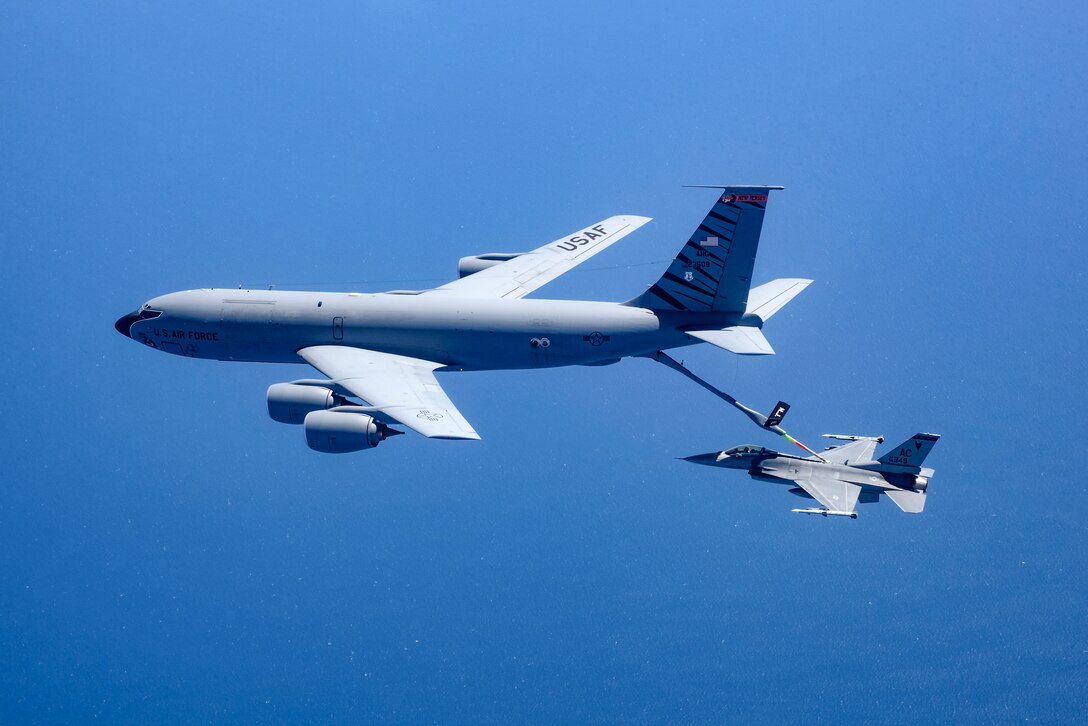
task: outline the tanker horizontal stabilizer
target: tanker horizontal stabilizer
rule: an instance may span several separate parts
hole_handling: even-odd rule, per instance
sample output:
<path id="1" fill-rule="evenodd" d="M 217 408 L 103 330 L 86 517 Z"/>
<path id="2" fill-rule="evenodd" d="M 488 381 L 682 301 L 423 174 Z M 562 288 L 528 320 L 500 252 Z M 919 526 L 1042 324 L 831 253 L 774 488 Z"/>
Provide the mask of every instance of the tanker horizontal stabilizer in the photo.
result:
<path id="1" fill-rule="evenodd" d="M 761 285 L 750 290 L 745 314 L 758 316 L 761 320 L 766 321 L 811 284 L 813 280 L 788 278 L 786 279 L 777 279 Z"/>
<path id="2" fill-rule="evenodd" d="M 735 326 L 719 330 L 686 331 L 688 335 L 726 350 L 739 355 L 772 355 L 776 353 L 759 328 L 746 326 Z"/>

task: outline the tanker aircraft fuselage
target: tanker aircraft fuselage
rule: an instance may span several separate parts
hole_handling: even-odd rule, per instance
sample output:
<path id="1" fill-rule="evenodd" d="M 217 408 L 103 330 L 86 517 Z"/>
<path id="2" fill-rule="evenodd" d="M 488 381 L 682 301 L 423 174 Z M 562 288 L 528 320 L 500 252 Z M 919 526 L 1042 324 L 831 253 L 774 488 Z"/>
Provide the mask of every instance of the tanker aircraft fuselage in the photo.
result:
<path id="1" fill-rule="evenodd" d="M 706 341 L 740 355 L 766 355 L 774 352 L 761 331 L 764 323 L 811 282 L 803 279 L 779 279 L 751 288 L 751 278 L 769 192 L 780 187 L 717 187 L 718 199 L 660 279 L 637 298 L 623 303 L 528 299 L 524 296 L 587 260 L 651 220 L 638 216 L 615 216 L 525 253 L 492 252 L 460 259 L 459 278 L 433 289 L 374 293 L 215 289 L 190 290 L 156 297 L 116 322 L 117 331 L 152 348 L 177 355 L 215 360 L 310 364 L 326 377 L 273 384 L 267 394 L 269 415 L 278 422 L 304 424 L 308 444 L 317 451 L 340 453 L 372 448 L 402 425 L 430 438 L 476 439 L 480 437 L 441 389 L 433 372 L 544 368 L 574 365 L 606 365 L 627 358 Z"/>
<path id="2" fill-rule="evenodd" d="M 445 363 L 439 370 L 494 370 L 606 364 L 628 357 L 702 342 L 679 329 L 683 323 L 698 329 L 717 329 L 740 325 L 762 326 L 759 317 L 733 313 L 682 313 L 603 302 L 526 299 L 502 300 L 383 293 L 373 294 L 221 289 L 206 289 L 171 293 L 148 301 L 141 309 L 117 321 L 119 332 L 162 351 L 190 357 L 230 361 L 302 363 L 298 350 L 319 345 L 348 346 Z"/>

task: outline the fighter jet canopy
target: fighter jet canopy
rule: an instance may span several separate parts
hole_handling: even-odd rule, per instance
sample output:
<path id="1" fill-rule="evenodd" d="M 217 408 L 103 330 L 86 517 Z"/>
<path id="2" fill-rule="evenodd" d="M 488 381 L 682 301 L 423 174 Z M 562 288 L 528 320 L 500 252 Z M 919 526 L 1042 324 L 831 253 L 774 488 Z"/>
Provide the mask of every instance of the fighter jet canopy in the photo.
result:
<path id="1" fill-rule="evenodd" d="M 774 453 L 763 447 L 755 445 L 742 445 L 730 449 L 725 452 L 724 453 L 730 456 L 757 456 Z"/>

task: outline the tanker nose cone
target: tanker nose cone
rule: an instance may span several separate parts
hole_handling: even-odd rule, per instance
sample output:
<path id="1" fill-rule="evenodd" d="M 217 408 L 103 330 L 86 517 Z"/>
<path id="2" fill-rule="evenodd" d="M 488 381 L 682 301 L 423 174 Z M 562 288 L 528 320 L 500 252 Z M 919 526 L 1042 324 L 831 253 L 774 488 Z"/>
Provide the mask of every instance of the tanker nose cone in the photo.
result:
<path id="1" fill-rule="evenodd" d="M 126 337 L 130 337 L 130 329 L 133 323 L 141 319 L 139 313 L 133 312 L 120 317 L 115 323 L 115 329 L 120 333 Z"/>

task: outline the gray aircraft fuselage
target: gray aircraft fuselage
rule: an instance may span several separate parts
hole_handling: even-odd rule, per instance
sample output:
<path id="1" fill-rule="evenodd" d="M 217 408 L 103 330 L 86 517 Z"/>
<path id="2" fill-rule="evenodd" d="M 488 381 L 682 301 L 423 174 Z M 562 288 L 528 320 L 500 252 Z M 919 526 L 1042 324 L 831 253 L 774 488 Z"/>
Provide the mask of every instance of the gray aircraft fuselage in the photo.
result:
<path id="1" fill-rule="evenodd" d="M 201 289 L 159 296 L 115 323 L 120 332 L 159 350 L 188 357 L 251 362 L 304 363 L 296 352 L 311 345 L 344 345 L 445 363 L 447 370 L 521 369 L 613 363 L 621 358 L 702 342 L 685 334 L 680 328 L 695 330 L 742 324 L 762 328 L 762 319 L 735 313 L 705 313 L 657 311 L 618 303 L 528 299 L 475 299 L 435 292 L 370 294 L 228 289 Z"/>
<path id="2" fill-rule="evenodd" d="M 715 453 L 687 457 L 688 461 L 707 465 L 746 470 L 753 479 L 788 484 L 799 480 L 832 479 L 860 486 L 865 491 L 884 491 L 890 489 L 913 489 L 918 483 L 919 475 L 911 473 L 880 471 L 880 462 L 868 462 L 860 467 L 846 464 L 826 463 L 763 449 L 764 454 L 750 455 L 727 455 Z"/>

